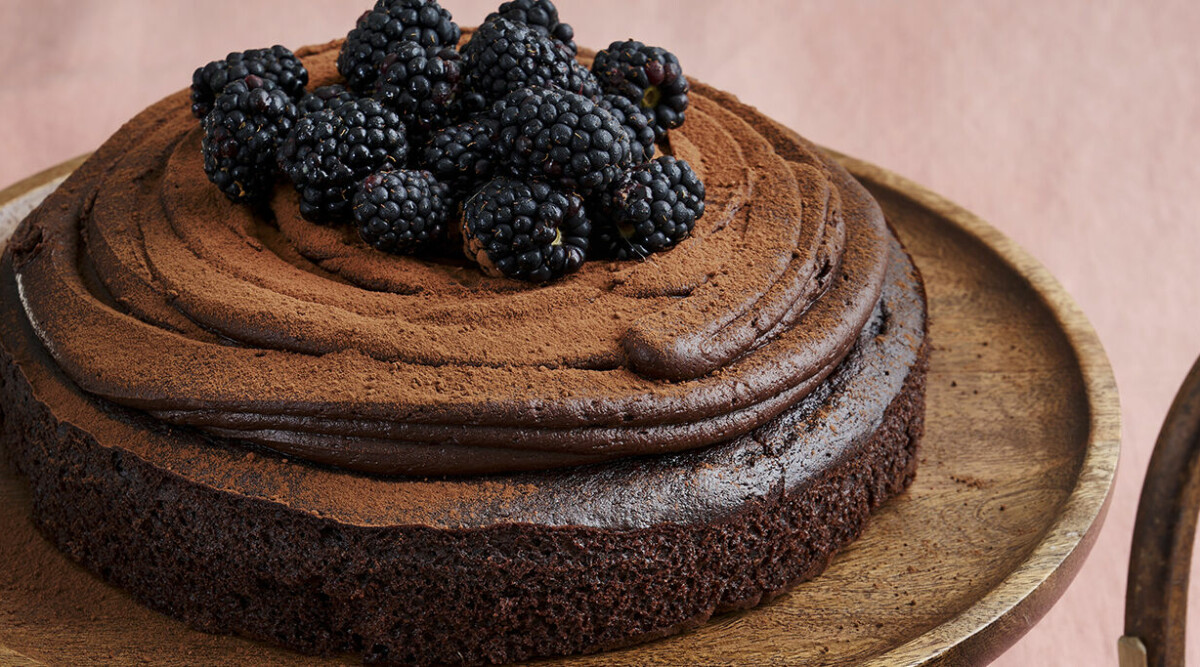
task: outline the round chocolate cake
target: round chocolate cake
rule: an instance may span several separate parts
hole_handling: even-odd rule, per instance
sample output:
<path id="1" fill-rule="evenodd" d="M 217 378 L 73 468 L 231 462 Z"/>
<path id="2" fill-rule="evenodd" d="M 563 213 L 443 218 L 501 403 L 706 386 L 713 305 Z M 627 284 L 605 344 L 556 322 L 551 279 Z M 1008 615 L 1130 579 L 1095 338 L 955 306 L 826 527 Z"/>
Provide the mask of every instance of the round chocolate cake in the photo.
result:
<path id="1" fill-rule="evenodd" d="M 282 183 L 259 209 L 234 205 L 203 177 L 200 133 L 184 92 L 165 99 L 130 121 L 33 213 L 11 238 L 0 269 L 4 449 L 32 486 L 36 524 L 62 551 L 150 606 L 210 632 L 233 632 L 313 653 L 357 652 L 369 660 L 410 663 L 485 663 L 602 650 L 683 631 L 722 611 L 751 607 L 818 573 L 861 531 L 871 510 L 906 487 L 914 475 L 924 407 L 926 313 L 921 278 L 864 188 L 814 146 L 727 94 L 693 82 L 687 124 L 671 132 L 666 150 L 693 165 L 707 187 L 707 212 L 678 248 L 637 261 L 590 261 L 572 276 L 541 286 L 488 276 L 462 259 L 395 256 L 373 250 L 351 228 L 313 224 L 300 216 L 297 191 Z M 339 42 L 299 51 L 314 86 L 335 82 Z"/>

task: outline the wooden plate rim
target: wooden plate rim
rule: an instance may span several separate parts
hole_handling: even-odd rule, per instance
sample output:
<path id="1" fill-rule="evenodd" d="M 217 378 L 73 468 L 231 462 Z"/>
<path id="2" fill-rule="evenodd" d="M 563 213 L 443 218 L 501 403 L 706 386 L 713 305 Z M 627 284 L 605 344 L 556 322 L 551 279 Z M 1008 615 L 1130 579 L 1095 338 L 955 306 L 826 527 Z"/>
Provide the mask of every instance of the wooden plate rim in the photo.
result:
<path id="1" fill-rule="evenodd" d="M 1083 381 L 1089 415 L 1087 448 L 1074 487 L 1055 520 L 1028 556 L 988 593 L 954 617 L 919 636 L 864 663 L 870 666 L 959 664 L 965 660 L 975 663 L 993 658 L 1009 647 L 1039 620 L 1065 590 L 1082 565 L 1107 512 L 1119 457 L 1121 430 L 1118 392 L 1111 366 L 1097 334 L 1078 305 L 1044 266 L 1008 237 L 976 215 L 911 180 L 867 162 L 828 149 L 855 177 L 871 186 L 891 190 L 925 208 L 992 250 L 1014 273 L 1022 277 L 1052 313 L 1075 355 Z"/>

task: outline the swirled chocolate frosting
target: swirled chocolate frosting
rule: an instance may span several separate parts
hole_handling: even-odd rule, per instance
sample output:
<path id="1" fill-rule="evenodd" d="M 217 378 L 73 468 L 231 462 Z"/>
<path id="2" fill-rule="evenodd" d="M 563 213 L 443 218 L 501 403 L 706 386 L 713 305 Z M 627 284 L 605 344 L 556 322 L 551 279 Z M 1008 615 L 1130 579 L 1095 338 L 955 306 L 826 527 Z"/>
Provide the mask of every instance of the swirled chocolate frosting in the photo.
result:
<path id="1" fill-rule="evenodd" d="M 258 443 L 291 456 L 377 474 L 449 475 L 545 468 L 701 447 L 747 433 L 794 405 L 827 377 L 853 345 L 879 298 L 887 261 L 887 231 L 879 207 L 859 184 L 813 146 L 726 94 L 695 83 L 687 124 L 670 135 L 670 152 L 692 164 L 707 186 L 709 204 L 692 237 L 671 251 L 633 262 L 588 261 L 580 272 L 545 287 L 486 277 L 465 260 L 389 256 L 371 249 L 348 227 L 321 227 L 301 219 L 294 189 L 281 181 L 266 211 L 232 205 L 203 175 L 198 129 L 183 92 L 169 97 L 131 120 L 24 223 L 11 243 L 25 314 L 64 374 L 85 390 L 110 401 L 145 411 L 165 424 L 194 427 L 214 436 Z M 334 81 L 337 43 L 301 50 L 315 86 Z"/>

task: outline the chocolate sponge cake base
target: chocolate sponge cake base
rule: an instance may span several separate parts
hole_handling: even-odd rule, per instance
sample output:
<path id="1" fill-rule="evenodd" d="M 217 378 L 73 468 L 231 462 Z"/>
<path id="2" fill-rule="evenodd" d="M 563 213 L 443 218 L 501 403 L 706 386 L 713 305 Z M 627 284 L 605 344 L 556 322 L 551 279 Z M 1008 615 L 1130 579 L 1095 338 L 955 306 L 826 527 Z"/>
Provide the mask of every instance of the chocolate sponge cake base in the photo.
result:
<path id="1" fill-rule="evenodd" d="M 668 635 L 699 625 L 716 612 L 751 607 L 822 571 L 838 549 L 860 535 L 870 512 L 913 480 L 923 423 L 927 344 L 924 297 L 918 273 L 896 242 L 886 286 L 875 314 L 848 357 L 821 386 L 790 411 L 743 437 L 701 450 L 553 471 L 445 479 L 381 478 L 312 465 L 172 427 L 82 393 L 55 365 L 26 319 L 8 255 L 0 269 L 0 372 L 4 450 L 29 481 L 36 525 L 61 551 L 144 603 L 204 631 L 240 634 L 312 653 L 355 652 L 369 661 L 408 663 L 503 663 L 534 657 L 597 651 Z"/>

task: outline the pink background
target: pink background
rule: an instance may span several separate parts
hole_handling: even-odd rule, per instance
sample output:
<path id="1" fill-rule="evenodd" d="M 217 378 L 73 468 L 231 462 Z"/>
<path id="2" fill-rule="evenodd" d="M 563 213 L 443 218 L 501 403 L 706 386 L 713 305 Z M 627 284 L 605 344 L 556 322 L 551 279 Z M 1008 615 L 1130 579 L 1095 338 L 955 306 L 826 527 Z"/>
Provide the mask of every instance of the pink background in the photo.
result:
<path id="1" fill-rule="evenodd" d="M 964 2 L 612 1 L 559 0 L 562 17 L 576 27 L 579 43 L 596 47 L 630 36 L 674 50 L 690 75 L 734 92 L 812 139 L 908 176 L 981 215 L 1043 261 L 1087 312 L 1107 348 L 1121 389 L 1125 438 L 1115 496 L 1104 532 L 1074 585 L 1041 623 L 996 663 L 1001 665 L 1116 664 L 1115 640 L 1121 633 L 1127 553 L 1142 475 L 1170 400 L 1200 348 L 1200 131 L 1200 5 L 1183 2 Z M 369 2 L 300 1 L 4 0 L 0 4 L 0 187 L 93 148 L 142 107 L 188 84 L 193 68 L 235 49 L 323 42 L 345 33 Z M 477 23 L 499 0 L 443 0 L 464 26 Z M 1189 656 L 1200 662 L 1200 641 L 1193 641 Z"/>

